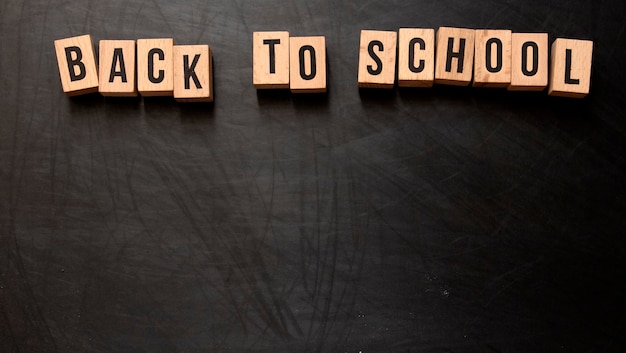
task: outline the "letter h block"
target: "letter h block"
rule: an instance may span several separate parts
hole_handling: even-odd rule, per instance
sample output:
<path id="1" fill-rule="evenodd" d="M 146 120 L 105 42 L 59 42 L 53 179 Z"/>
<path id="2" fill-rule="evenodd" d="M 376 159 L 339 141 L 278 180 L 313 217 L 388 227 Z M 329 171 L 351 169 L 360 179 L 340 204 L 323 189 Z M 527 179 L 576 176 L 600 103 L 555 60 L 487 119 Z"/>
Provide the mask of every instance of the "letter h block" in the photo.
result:
<path id="1" fill-rule="evenodd" d="M 285 89 L 289 88 L 290 78 L 289 48 L 289 32 L 285 31 L 277 32 L 253 32 L 253 85 L 258 89 Z"/>
<path id="2" fill-rule="evenodd" d="M 143 96 L 172 96 L 174 88 L 173 84 L 174 80 L 173 65 L 173 53 L 174 41 L 170 38 L 161 38 L 157 39 L 141 39 L 137 40 L 137 84 L 139 93 Z"/>
<path id="3" fill-rule="evenodd" d="M 211 51 L 208 45 L 176 45 L 174 48 L 174 90 L 173 94 L 175 99 L 180 102 L 209 102 L 213 101 L 213 74 Z"/>
<path id="4" fill-rule="evenodd" d="M 390 89 L 394 87 L 395 79 L 396 56 L 397 44 L 397 33 L 393 31 L 384 31 L 362 30 L 360 38 L 359 64 L 358 73 L 358 87 L 363 88 L 383 88 Z"/>
<path id="5" fill-rule="evenodd" d="M 54 41 L 55 49 L 60 77 L 64 93 L 68 96 L 74 96 L 96 92 L 98 91 L 98 75 L 94 52 L 93 43 L 90 35 L 83 35 Z"/>
<path id="6" fill-rule="evenodd" d="M 475 30 L 471 29 L 444 27 L 440 27 L 437 32 L 436 64 L 435 69 L 435 83 L 452 85 L 465 86 L 469 85 L 472 79 L 474 47 Z"/>

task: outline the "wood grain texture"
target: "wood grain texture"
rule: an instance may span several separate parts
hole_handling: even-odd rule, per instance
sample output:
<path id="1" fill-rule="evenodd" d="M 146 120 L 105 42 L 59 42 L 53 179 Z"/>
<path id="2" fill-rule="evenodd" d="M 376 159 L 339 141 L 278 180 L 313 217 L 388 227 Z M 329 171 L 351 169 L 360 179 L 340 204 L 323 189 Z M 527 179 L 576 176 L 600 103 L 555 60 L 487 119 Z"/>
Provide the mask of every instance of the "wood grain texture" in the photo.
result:
<path id="1" fill-rule="evenodd" d="M 292 93 L 321 93 L 326 92 L 327 88 L 326 40 L 324 36 L 308 36 L 304 37 L 290 37 L 290 88 Z"/>
<path id="2" fill-rule="evenodd" d="M 358 75 L 358 87 L 363 88 L 378 88 L 391 89 L 395 86 L 396 68 L 397 32 L 392 31 L 362 30 L 360 34 L 359 60 Z"/>
<path id="3" fill-rule="evenodd" d="M 98 90 L 98 71 L 94 52 L 93 43 L 90 35 L 79 36 L 56 40 L 54 42 L 58 68 L 63 90 L 67 96 L 74 96 L 97 92 Z"/>
<path id="4" fill-rule="evenodd" d="M 511 54 L 511 83 L 507 89 L 514 91 L 542 91 L 548 86 L 549 57 L 548 33 L 513 33 L 511 41 L 512 45 Z M 526 57 L 525 61 L 522 59 Z"/>
<path id="5" fill-rule="evenodd" d="M 142 96 L 172 96 L 174 88 L 173 46 L 175 41 L 171 38 L 156 38 L 152 39 L 137 39 L 137 80 L 138 90 Z M 149 62 L 152 62 L 152 70 L 149 72 Z"/>
<path id="6" fill-rule="evenodd" d="M 263 32 L 253 32 L 253 84 L 258 89 L 284 89 L 289 88 L 290 65 L 289 60 L 289 32 L 285 31 L 263 31 Z"/>
<path id="7" fill-rule="evenodd" d="M 98 45 L 99 55 L 99 84 L 98 91 L 104 96 L 109 96 L 130 97 L 137 96 L 136 75 L 136 41 L 132 40 L 100 40 Z"/>
<path id="8" fill-rule="evenodd" d="M 589 92 L 590 88 L 593 48 L 593 41 L 573 39 L 558 38 L 552 43 L 551 50 L 551 54 L 550 77 L 548 91 L 548 95 L 576 98 L 584 98 Z"/>
<path id="9" fill-rule="evenodd" d="M 400 28 L 398 32 L 398 85 L 401 87 L 432 87 L 434 80 L 435 54 L 435 29 L 407 28 Z M 410 52 L 413 52 L 413 62 L 409 61 L 411 57 Z"/>

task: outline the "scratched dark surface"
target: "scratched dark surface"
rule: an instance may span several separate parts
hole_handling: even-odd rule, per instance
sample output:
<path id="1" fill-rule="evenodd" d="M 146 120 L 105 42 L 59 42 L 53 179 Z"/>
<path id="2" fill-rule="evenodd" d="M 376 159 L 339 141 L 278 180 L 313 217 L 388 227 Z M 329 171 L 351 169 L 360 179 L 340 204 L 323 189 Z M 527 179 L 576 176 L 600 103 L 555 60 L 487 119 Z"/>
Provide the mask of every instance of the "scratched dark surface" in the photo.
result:
<path id="1" fill-rule="evenodd" d="M 623 352 L 626 321 L 621 311 L 626 293 L 626 158 L 624 1 L 616 1 L 174 1 L 1 1 L 0 15 L 0 352 Z M 358 91 L 356 83 L 359 30 L 444 26 L 543 31 L 554 37 L 594 39 L 592 94 L 584 100 L 550 98 L 545 93 L 511 93 L 503 90 L 439 87 L 428 90 Z M 95 95 L 70 100 L 62 94 L 53 48 L 53 40 L 88 33 L 96 40 L 173 37 L 178 44 L 209 44 L 215 53 L 215 104 L 183 105 L 168 99 L 108 99 Z M 256 30 L 289 30 L 291 34 L 327 36 L 329 94 L 295 97 L 285 92 L 257 92 L 251 84 L 251 33 Z"/>

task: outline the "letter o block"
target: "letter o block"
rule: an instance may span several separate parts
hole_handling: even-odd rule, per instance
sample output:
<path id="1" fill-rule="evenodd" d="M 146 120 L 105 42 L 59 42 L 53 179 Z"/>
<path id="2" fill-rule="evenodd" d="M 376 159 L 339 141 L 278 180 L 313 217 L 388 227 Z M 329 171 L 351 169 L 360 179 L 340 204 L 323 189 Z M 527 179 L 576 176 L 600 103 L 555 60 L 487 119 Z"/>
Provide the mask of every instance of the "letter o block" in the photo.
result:
<path id="1" fill-rule="evenodd" d="M 55 49 L 60 77 L 64 93 L 68 96 L 74 96 L 96 92 L 98 91 L 98 75 L 94 52 L 93 43 L 90 35 L 83 35 L 54 41 Z"/>
<path id="2" fill-rule="evenodd" d="M 509 86 L 511 79 L 511 36 L 512 32 L 509 30 L 475 30 L 474 78 L 473 87 L 490 87 L 501 88 Z"/>
<path id="3" fill-rule="evenodd" d="M 291 37 L 289 46 L 290 54 L 290 88 L 293 93 L 321 93 L 326 92 L 327 83 L 326 74 L 326 49 L 324 36 L 310 36 L 306 37 Z"/>
<path id="4" fill-rule="evenodd" d="M 395 79 L 396 56 L 397 46 L 397 33 L 392 31 L 362 30 L 360 38 L 359 63 L 358 74 L 358 87 L 363 88 L 383 88 L 390 89 L 394 87 Z"/>
<path id="5" fill-rule="evenodd" d="M 549 62 L 548 55 L 548 33 L 513 33 L 511 38 L 511 82 L 507 90 L 514 91 L 540 91 L 545 89 L 548 84 L 548 66 Z"/>

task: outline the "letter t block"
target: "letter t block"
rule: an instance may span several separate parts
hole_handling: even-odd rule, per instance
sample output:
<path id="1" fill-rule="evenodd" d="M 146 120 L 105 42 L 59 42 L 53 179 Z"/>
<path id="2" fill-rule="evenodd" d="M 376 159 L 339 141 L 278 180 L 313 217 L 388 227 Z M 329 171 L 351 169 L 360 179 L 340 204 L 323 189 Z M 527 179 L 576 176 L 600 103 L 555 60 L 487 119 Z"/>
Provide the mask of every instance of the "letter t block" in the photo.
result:
<path id="1" fill-rule="evenodd" d="M 92 40 L 89 34 L 80 36 L 57 40 L 54 42 L 60 76 L 62 84 L 63 90 L 67 96 L 73 96 L 96 92 L 98 91 L 98 75 Z"/>
<path id="2" fill-rule="evenodd" d="M 289 32 L 283 31 L 277 32 L 253 32 L 253 84 L 258 89 L 285 89 L 289 88 L 290 69 L 289 56 Z"/>

